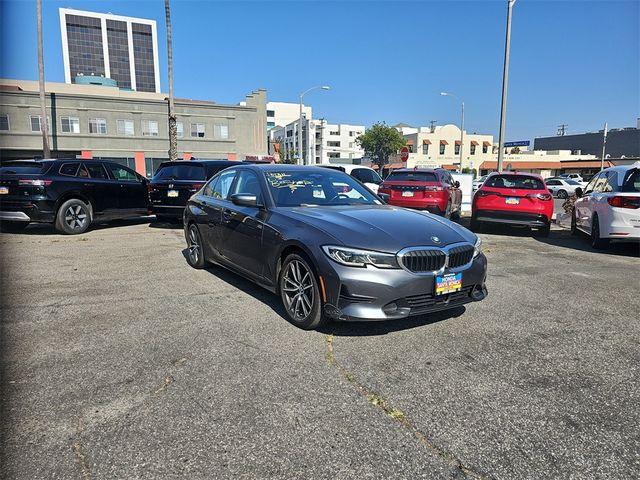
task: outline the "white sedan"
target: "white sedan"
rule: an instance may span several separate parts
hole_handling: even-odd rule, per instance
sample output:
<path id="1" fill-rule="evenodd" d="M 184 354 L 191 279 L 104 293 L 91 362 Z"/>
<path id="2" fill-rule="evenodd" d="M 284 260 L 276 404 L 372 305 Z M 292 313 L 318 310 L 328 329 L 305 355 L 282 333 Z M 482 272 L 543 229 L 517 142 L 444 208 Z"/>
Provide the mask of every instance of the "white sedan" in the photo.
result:
<path id="1" fill-rule="evenodd" d="M 574 234 L 580 230 L 590 235 L 592 246 L 596 248 L 605 248 L 611 239 L 617 239 L 627 241 L 640 241 L 640 161 L 631 165 L 611 167 L 603 170 L 592 178 L 585 188 L 576 190 L 577 199 L 571 221 L 571 230 Z"/>
<path id="2" fill-rule="evenodd" d="M 552 194 L 552 195 L 562 199 L 566 198 L 574 193 L 577 188 L 584 186 L 576 180 L 565 178 L 550 178 L 544 181 L 548 189 Z"/>

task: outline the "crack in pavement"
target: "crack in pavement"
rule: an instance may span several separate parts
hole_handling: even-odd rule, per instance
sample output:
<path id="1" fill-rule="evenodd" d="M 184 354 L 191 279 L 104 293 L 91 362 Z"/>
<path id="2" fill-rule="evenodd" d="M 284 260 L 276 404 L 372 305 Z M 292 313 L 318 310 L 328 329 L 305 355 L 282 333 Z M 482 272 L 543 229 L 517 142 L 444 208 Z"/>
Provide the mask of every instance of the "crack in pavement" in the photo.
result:
<path id="1" fill-rule="evenodd" d="M 327 362 L 332 366 L 338 370 L 342 377 L 354 386 L 360 395 L 367 399 L 369 403 L 385 412 L 385 414 L 400 424 L 411 433 L 429 450 L 468 477 L 480 480 L 487 480 L 492 477 L 486 476 L 463 464 L 461 460 L 451 453 L 444 450 L 435 444 L 409 420 L 405 414 L 397 408 L 393 407 L 389 401 L 373 392 L 365 385 L 357 381 L 351 372 L 347 371 L 342 365 L 338 363 L 335 357 L 333 344 L 334 336 L 332 334 L 326 336 L 326 343 L 327 349 L 325 355 Z"/>
<path id="2" fill-rule="evenodd" d="M 77 415 L 76 422 L 74 440 L 72 446 L 77 460 L 81 468 L 82 472 L 82 477 L 86 480 L 91 480 L 92 477 L 91 470 L 87 456 L 83 451 L 82 440 L 81 436 L 83 431 L 82 418 L 80 415 Z"/>

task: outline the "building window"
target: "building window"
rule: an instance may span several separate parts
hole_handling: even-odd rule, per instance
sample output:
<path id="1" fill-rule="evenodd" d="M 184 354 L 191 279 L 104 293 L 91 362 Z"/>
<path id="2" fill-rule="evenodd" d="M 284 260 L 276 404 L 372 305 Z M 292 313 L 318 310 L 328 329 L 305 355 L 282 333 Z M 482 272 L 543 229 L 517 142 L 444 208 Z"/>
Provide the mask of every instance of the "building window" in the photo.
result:
<path id="1" fill-rule="evenodd" d="M 287 130 L 286 133 L 286 137 L 292 137 L 293 135 L 293 130 Z"/>
<path id="2" fill-rule="evenodd" d="M 34 132 L 41 132 L 41 116 L 37 115 L 31 115 L 30 117 L 31 131 Z"/>
<path id="3" fill-rule="evenodd" d="M 275 122 L 273 122 L 269 121 L 271 122 L 267 122 L 267 127 L 273 127 L 275 126 Z"/>
<path id="4" fill-rule="evenodd" d="M 267 110 L 266 113 L 267 117 L 275 117 L 275 111 L 273 110 Z"/>
<path id="5" fill-rule="evenodd" d="M 142 122 L 142 135 L 145 136 L 158 136 L 158 121 L 144 120 Z"/>
<path id="6" fill-rule="evenodd" d="M 89 119 L 89 133 L 94 134 L 107 134 L 107 127 L 106 120 L 101 118 Z"/>
<path id="7" fill-rule="evenodd" d="M 488 152 L 488 145 L 484 144 L 483 143 L 482 153 L 485 154 Z"/>
<path id="8" fill-rule="evenodd" d="M 332 147 L 340 147 L 340 142 L 338 141 L 328 141 L 327 144 L 327 146 Z"/>
<path id="9" fill-rule="evenodd" d="M 121 136 L 135 136 L 134 124 L 133 120 L 117 120 L 117 134 Z"/>
<path id="10" fill-rule="evenodd" d="M 460 144 L 456 143 L 454 147 L 454 153 L 455 155 L 459 155 L 460 153 Z"/>
<path id="11" fill-rule="evenodd" d="M 340 158 L 340 154 L 337 152 L 332 152 L 327 154 L 328 158 Z"/>
<path id="12" fill-rule="evenodd" d="M 423 144 L 422 147 L 422 152 L 424 155 L 428 155 L 429 148 L 429 144 Z"/>
<path id="13" fill-rule="evenodd" d="M 354 143 L 352 142 L 349 143 L 349 148 L 354 148 Z"/>
<path id="14" fill-rule="evenodd" d="M 9 118 L 8 114 L 0 114 L 0 131 L 10 131 Z"/>
<path id="15" fill-rule="evenodd" d="M 217 139 L 229 139 L 228 125 L 214 124 L 214 138 Z"/>
<path id="16" fill-rule="evenodd" d="M 80 133 L 79 118 L 75 117 L 60 117 L 61 124 L 61 128 L 62 132 L 67 133 Z"/>
<path id="17" fill-rule="evenodd" d="M 475 144 L 471 144 L 470 147 L 470 155 L 475 155 L 476 147 L 476 145 Z"/>
<path id="18" fill-rule="evenodd" d="M 357 132 L 351 131 L 349 133 L 350 138 L 351 137 L 355 136 L 355 133 Z"/>
<path id="19" fill-rule="evenodd" d="M 407 145 L 408 151 L 409 153 L 413 153 L 414 151 L 413 146 L 414 145 L 411 144 Z"/>
<path id="20" fill-rule="evenodd" d="M 182 122 L 177 122 L 176 125 L 177 134 L 177 138 L 183 138 L 184 136 L 184 126 Z"/>
<path id="21" fill-rule="evenodd" d="M 445 153 L 445 151 L 446 145 L 442 143 L 441 142 L 439 151 L 440 155 L 444 155 Z"/>
<path id="22" fill-rule="evenodd" d="M 330 130 L 329 135 L 338 136 L 340 135 L 340 132 L 338 131 L 331 131 Z"/>
<path id="23" fill-rule="evenodd" d="M 191 137 L 202 138 L 206 137 L 205 136 L 205 125 L 201 123 L 194 123 L 192 124 L 191 125 Z"/>

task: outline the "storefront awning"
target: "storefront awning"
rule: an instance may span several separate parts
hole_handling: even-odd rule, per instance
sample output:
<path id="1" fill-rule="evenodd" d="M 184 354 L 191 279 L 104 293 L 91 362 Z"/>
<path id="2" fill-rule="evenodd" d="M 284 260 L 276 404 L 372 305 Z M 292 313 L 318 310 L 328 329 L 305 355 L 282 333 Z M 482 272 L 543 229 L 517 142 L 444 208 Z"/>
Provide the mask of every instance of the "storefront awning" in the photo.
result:
<path id="1" fill-rule="evenodd" d="M 431 143 L 431 141 L 427 139 L 424 139 L 422 143 L 424 144 L 422 145 L 430 145 Z"/>
<path id="2" fill-rule="evenodd" d="M 440 144 L 443 145 L 448 145 L 448 142 L 445 140 L 440 140 Z"/>
<path id="3" fill-rule="evenodd" d="M 487 141 L 483 141 L 483 146 L 491 146 L 491 143 Z"/>
<path id="4" fill-rule="evenodd" d="M 480 143 L 474 140 L 473 139 L 470 143 L 472 144 L 470 145 L 478 146 L 479 144 Z"/>
<path id="5" fill-rule="evenodd" d="M 510 164 L 510 171 L 527 170 L 557 170 L 563 168 L 560 161 L 539 162 L 527 161 L 515 161 L 503 160 L 503 170 L 506 170 Z M 479 167 L 480 170 L 497 170 L 497 161 L 484 161 Z"/>
<path id="6" fill-rule="evenodd" d="M 456 140 L 455 143 L 455 145 L 459 145 L 457 146 L 461 145 L 461 141 L 460 140 Z"/>
<path id="7" fill-rule="evenodd" d="M 415 142 L 411 139 L 407 139 L 409 140 L 406 140 L 406 145 L 413 145 L 414 143 Z"/>

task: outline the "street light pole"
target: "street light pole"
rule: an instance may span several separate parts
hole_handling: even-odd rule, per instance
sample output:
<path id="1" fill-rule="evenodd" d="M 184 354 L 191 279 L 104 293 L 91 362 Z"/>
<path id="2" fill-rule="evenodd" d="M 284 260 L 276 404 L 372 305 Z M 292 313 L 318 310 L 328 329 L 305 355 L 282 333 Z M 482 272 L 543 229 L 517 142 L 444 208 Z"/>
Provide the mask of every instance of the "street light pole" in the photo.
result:
<path id="1" fill-rule="evenodd" d="M 440 94 L 443 96 L 449 96 L 454 98 L 461 102 L 461 124 L 460 128 L 461 132 L 460 140 L 459 159 L 459 166 L 458 171 L 460 172 L 462 171 L 463 153 L 464 129 L 464 101 L 455 95 L 447 92 L 441 92 Z"/>
<path id="2" fill-rule="evenodd" d="M 500 127 L 499 136 L 499 144 L 497 168 L 498 172 L 502 171 L 504 148 L 504 139 L 506 120 L 506 110 L 507 94 L 508 76 L 510 49 L 511 23 L 512 17 L 512 8 L 516 1 L 517 0 L 507 0 L 508 4 L 507 21 L 505 45 L 505 50 L 503 74 L 503 81 L 501 105 Z"/>
<path id="3" fill-rule="evenodd" d="M 303 101 L 304 95 L 312 90 L 317 89 L 328 90 L 331 88 L 328 86 L 316 86 L 308 89 L 300 94 L 299 116 L 298 133 L 298 147 L 299 155 L 297 163 L 305 165 L 305 157 L 303 149 L 302 140 L 303 118 Z"/>

